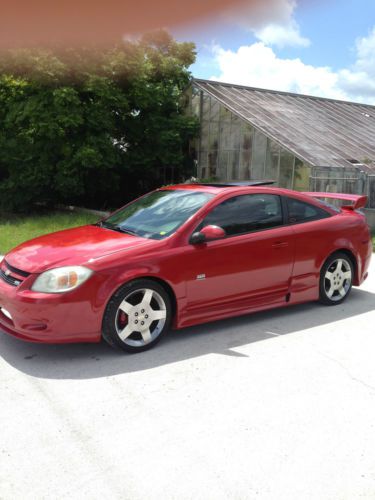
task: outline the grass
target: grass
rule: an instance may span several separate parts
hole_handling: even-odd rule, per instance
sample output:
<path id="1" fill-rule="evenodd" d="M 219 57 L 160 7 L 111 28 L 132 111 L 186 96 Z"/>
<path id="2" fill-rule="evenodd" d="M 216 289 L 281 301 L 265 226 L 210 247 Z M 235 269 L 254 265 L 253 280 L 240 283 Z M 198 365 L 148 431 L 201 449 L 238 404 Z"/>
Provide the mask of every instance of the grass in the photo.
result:
<path id="1" fill-rule="evenodd" d="M 41 235 L 64 229 L 90 224 L 97 221 L 100 217 L 90 214 L 79 212 L 68 212 L 54 211 L 46 213 L 38 213 L 27 215 L 20 215 L 0 213 L 0 254 L 5 254 L 14 247 L 23 242 Z"/>
<path id="2" fill-rule="evenodd" d="M 373 237 L 372 238 L 373 250 L 375 253 L 375 234 L 371 236 Z"/>

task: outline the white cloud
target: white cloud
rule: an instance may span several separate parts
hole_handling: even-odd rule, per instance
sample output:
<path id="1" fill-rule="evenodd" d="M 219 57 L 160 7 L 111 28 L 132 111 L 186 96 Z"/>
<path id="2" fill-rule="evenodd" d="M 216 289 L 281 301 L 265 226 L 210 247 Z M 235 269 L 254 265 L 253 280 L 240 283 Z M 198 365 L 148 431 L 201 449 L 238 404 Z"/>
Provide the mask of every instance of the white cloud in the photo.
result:
<path id="1" fill-rule="evenodd" d="M 358 99 L 369 102 L 375 102 L 375 26 L 368 36 L 360 38 L 356 41 L 355 52 L 356 50 L 356 63 L 350 68 L 344 69 L 339 72 L 339 84 L 342 89 L 350 95 L 354 96 Z"/>
<path id="2" fill-rule="evenodd" d="M 368 36 L 358 39 L 355 46 L 356 62 L 350 67 L 335 71 L 327 66 L 314 66 L 306 64 L 299 58 L 291 59 L 286 59 L 278 57 L 272 48 L 262 42 L 240 47 L 237 51 L 225 50 L 217 45 L 213 49 L 214 57 L 221 73 L 211 78 L 217 80 L 257 87 L 294 92 L 333 98 L 352 100 L 375 104 L 375 26 Z"/>
<path id="3" fill-rule="evenodd" d="M 348 69 L 343 69 L 338 72 L 338 86 L 352 99 L 371 104 L 371 103 L 375 103 L 375 82 L 371 73 L 371 69 L 368 71 L 355 71 Z"/>
<path id="4" fill-rule="evenodd" d="M 238 24 L 251 32 L 254 36 L 267 45 L 274 45 L 280 48 L 288 46 L 302 47 L 306 47 L 310 45 L 310 41 L 306 38 L 301 36 L 299 27 L 294 17 L 294 12 L 297 5 L 296 0 L 270 0 L 266 1 L 254 1 L 231 12 L 229 17 Z"/>
<path id="5" fill-rule="evenodd" d="M 211 77 L 212 79 L 257 87 L 301 93 L 334 97 L 339 98 L 345 98 L 345 96 L 337 87 L 338 76 L 328 67 L 316 67 L 304 64 L 300 59 L 284 59 L 277 57 L 272 48 L 266 46 L 261 41 L 248 46 L 242 46 L 235 52 L 218 47 L 214 47 L 214 54 L 220 69 L 220 75 Z"/>
<path id="6" fill-rule="evenodd" d="M 308 47 L 311 43 L 309 39 L 301 36 L 298 24 L 293 18 L 287 25 L 270 24 L 260 29 L 254 31 L 255 36 L 265 44 L 268 45 L 274 45 L 280 48 L 283 48 L 287 46 L 300 47 Z"/>
<path id="7" fill-rule="evenodd" d="M 370 73 L 375 77 L 375 26 L 367 37 L 359 38 L 356 43 L 357 60 L 355 65 L 358 70 L 364 70 Z"/>

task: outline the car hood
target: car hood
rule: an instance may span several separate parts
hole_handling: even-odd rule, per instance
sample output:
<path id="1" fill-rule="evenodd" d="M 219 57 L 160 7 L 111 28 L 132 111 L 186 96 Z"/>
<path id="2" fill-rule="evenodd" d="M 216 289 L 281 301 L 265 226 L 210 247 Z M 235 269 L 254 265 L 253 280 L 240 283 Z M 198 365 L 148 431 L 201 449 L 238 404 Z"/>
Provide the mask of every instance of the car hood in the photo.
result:
<path id="1" fill-rule="evenodd" d="M 18 246 L 6 255 L 6 261 L 15 268 L 31 273 L 39 273 L 52 268 L 70 265 L 81 265 L 88 264 L 95 259 L 112 253 L 134 249 L 145 249 L 161 242 L 122 233 L 97 226 L 84 226 L 53 233 L 30 240 Z"/>

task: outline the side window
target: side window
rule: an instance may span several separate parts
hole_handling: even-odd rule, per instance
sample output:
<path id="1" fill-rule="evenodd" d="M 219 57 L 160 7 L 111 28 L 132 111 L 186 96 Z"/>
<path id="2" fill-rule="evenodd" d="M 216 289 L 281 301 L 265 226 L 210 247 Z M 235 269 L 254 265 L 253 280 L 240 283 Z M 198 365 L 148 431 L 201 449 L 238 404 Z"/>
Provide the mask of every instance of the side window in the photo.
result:
<path id="1" fill-rule="evenodd" d="M 197 229 L 199 230 L 208 225 L 216 225 L 222 227 L 228 236 L 234 235 L 275 227 L 283 224 L 283 220 L 280 197 L 275 195 L 263 194 L 252 194 L 248 195 L 242 195 L 233 197 L 216 206 L 207 216 Z"/>
<path id="2" fill-rule="evenodd" d="M 287 198 L 288 216 L 289 223 L 293 223 L 304 222 L 326 218 L 330 216 L 330 214 L 324 210 L 320 208 L 305 202 L 295 199 L 291 198 Z"/>

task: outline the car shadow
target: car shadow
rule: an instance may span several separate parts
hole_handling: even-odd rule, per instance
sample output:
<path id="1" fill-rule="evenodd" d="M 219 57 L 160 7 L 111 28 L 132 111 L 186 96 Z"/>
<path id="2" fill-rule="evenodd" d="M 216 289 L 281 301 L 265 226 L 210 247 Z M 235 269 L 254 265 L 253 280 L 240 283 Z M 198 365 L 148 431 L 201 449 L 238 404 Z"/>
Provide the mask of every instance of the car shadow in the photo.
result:
<path id="1" fill-rule="evenodd" d="M 233 349 L 261 341 L 274 339 L 281 335 L 285 335 L 341 320 L 374 310 L 375 294 L 359 289 L 353 289 L 350 298 L 339 306 L 329 307 L 314 303 L 310 303 L 272 310 L 210 323 L 171 332 L 154 349 L 135 355 L 122 354 L 112 349 L 104 343 L 91 344 L 48 345 L 25 343 L 0 332 L 0 354 L 6 362 L 18 370 L 33 377 L 51 379 L 85 379 L 105 377 L 119 374 L 146 370 L 160 366 L 214 353 L 229 356 L 247 356 Z"/>

